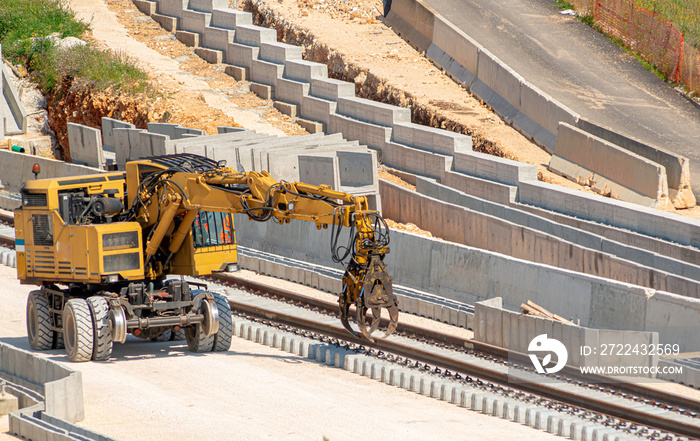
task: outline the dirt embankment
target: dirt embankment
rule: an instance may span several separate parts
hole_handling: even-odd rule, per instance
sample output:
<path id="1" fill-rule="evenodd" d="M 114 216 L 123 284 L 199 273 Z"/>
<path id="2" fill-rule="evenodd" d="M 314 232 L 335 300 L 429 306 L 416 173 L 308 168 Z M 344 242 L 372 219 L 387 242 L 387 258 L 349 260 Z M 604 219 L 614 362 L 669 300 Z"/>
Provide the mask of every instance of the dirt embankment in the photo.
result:
<path id="1" fill-rule="evenodd" d="M 347 60 L 343 54 L 320 42 L 313 33 L 290 22 L 275 11 L 264 5 L 257 4 L 251 0 L 244 0 L 244 9 L 252 13 L 255 24 L 276 29 L 279 41 L 303 47 L 303 57 L 308 60 L 328 65 L 328 75 L 333 78 L 354 83 L 356 87 L 356 96 L 402 107 L 410 107 L 412 112 L 412 122 L 420 124 L 440 128 L 471 136 L 473 143 L 473 150 L 511 159 L 517 159 L 494 141 L 486 138 L 479 132 L 458 122 L 423 104 L 412 94 L 393 86 L 374 74 L 368 69 Z"/>
<path id="2" fill-rule="evenodd" d="M 108 117 L 131 123 L 137 127 L 145 129 L 148 122 L 153 120 L 153 112 L 149 110 L 148 102 L 144 97 L 114 93 L 110 90 L 101 91 L 93 84 L 80 80 L 75 80 L 69 77 L 64 77 L 62 83 L 53 94 L 47 97 L 47 106 L 49 125 L 56 135 L 59 146 L 59 154 L 64 161 L 71 162 L 67 133 L 67 122 L 75 123 L 92 127 L 101 128 L 101 117 Z"/>

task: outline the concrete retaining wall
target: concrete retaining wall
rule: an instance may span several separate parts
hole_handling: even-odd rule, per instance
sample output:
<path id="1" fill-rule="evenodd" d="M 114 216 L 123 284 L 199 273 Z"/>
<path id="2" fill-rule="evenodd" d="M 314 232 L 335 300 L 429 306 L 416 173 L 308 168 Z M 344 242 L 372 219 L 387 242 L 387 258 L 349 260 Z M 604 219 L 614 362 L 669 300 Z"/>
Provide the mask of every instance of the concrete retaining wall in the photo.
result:
<path id="1" fill-rule="evenodd" d="M 474 340 L 522 353 L 528 353 L 529 343 L 537 336 L 543 334 L 560 341 L 566 347 L 568 355 L 567 365 L 575 367 L 588 366 L 639 366 L 654 367 L 658 365 L 659 358 L 657 354 L 651 355 L 632 354 L 625 356 L 614 355 L 604 356 L 597 352 L 585 356 L 581 354 L 581 347 L 599 348 L 603 345 L 625 344 L 650 346 L 659 344 L 659 334 L 654 332 L 597 329 L 573 325 L 558 321 L 524 314 L 503 309 L 501 297 L 475 303 Z M 637 376 L 648 376 L 654 378 L 652 374 L 645 375 L 641 374 Z"/>
<path id="2" fill-rule="evenodd" d="M 632 245 L 589 232 L 576 226 L 569 226 L 541 215 L 541 211 L 530 212 L 522 210 L 522 206 L 510 207 L 508 199 L 503 203 L 492 202 L 483 198 L 473 196 L 425 178 L 416 177 L 416 193 L 492 216 L 516 225 L 529 228 L 539 233 L 560 238 L 566 243 L 574 244 L 589 250 L 608 254 L 644 267 L 666 273 L 674 279 L 673 275 L 688 279 L 692 292 L 700 277 L 699 256 L 690 254 L 688 249 L 683 255 L 677 246 L 665 251 L 671 251 L 670 256 L 655 251 Z M 642 271 L 650 277 L 656 277 L 657 274 Z M 552 257 L 552 265 L 559 266 L 556 259 Z M 642 285 L 647 284 L 639 281 L 635 283 Z M 662 285 L 655 287 L 665 289 Z M 639 279 L 645 281 L 644 276 Z M 659 274 L 663 278 L 667 277 Z"/>
<path id="3" fill-rule="evenodd" d="M 684 245 L 700 249 L 700 222 L 694 219 L 622 201 L 613 200 L 596 195 L 538 181 L 523 181 L 519 183 L 518 196 L 518 201 L 523 204 L 533 205 L 540 208 L 599 223 L 612 227 L 624 229 Z"/>
<path id="4" fill-rule="evenodd" d="M 423 291 L 462 303 L 470 303 L 500 296 L 508 308 L 515 309 L 528 299 L 564 317 L 578 319 L 583 326 L 621 330 L 658 331 L 660 343 L 678 343 L 684 351 L 700 350 L 700 342 L 697 338 L 697 330 L 700 325 L 700 300 L 661 292 L 651 289 L 513 258 L 508 256 L 397 230 L 391 230 L 391 252 L 386 259 L 388 271 L 394 278 L 395 283 Z M 237 241 L 244 246 L 304 261 L 340 269 L 339 265 L 332 263 L 329 250 L 330 230 L 316 230 L 315 224 L 296 221 L 283 225 L 250 222 L 243 216 L 235 215 Z M 341 235 L 341 243 L 347 236 Z"/>
<path id="5" fill-rule="evenodd" d="M 665 167 L 568 124 L 560 122 L 554 153 L 549 164 L 549 169 L 570 179 L 580 182 L 588 182 L 592 189 L 600 193 L 609 194 L 614 198 L 654 208 L 666 206 L 669 202 Z"/>
<path id="6" fill-rule="evenodd" d="M 445 240 L 512 256 L 521 259 L 642 286 L 669 291 L 689 297 L 700 298 L 700 268 L 647 253 L 639 252 L 632 256 L 635 260 L 624 259 L 607 252 L 614 244 L 603 244 L 592 235 L 584 237 L 575 231 L 568 231 L 567 237 L 575 242 L 561 238 L 563 232 L 557 231 L 557 235 L 546 233 L 557 230 L 556 225 L 532 221 L 534 228 L 529 227 L 521 214 L 506 207 L 490 206 L 491 215 L 435 199 L 382 180 L 380 184 L 384 216 L 398 222 L 406 223 L 411 222 Z M 656 269 L 657 264 L 662 264 L 678 272 L 693 277 L 693 279 Z M 419 177 L 416 186 L 425 191 L 430 184 Z M 632 254 L 634 250 L 624 249 L 621 251 Z M 437 189 L 433 188 L 426 190 L 434 194 Z M 486 209 L 475 204 L 476 208 Z M 510 222 L 508 218 L 518 222 Z"/>

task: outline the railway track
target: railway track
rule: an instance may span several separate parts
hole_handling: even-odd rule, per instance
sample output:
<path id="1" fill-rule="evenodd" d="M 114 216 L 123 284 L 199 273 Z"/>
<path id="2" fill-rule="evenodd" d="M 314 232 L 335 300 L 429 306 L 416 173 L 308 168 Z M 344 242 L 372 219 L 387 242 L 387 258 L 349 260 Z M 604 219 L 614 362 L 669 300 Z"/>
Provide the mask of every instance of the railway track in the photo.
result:
<path id="1" fill-rule="evenodd" d="M 509 383 L 509 376 L 514 368 L 527 373 L 533 371 L 520 364 L 529 360 L 525 354 L 509 354 L 507 350 L 432 330 L 400 323 L 396 335 L 388 339 L 378 339 L 371 345 L 347 333 L 336 318 L 339 312 L 337 304 L 247 279 L 231 273 L 212 275 L 207 282 L 244 290 L 249 294 L 248 299 L 229 296 L 231 307 L 241 317 L 284 332 L 292 332 L 341 349 L 347 353 L 361 354 L 426 375 L 435 376 L 439 381 L 454 382 L 504 396 L 500 406 L 512 400 L 529 403 L 574 417 L 581 417 L 595 425 L 608 427 L 636 438 L 659 439 L 700 438 L 700 401 L 675 395 L 643 384 L 619 382 L 614 385 L 599 385 L 605 378 L 592 376 L 582 377 L 570 369 L 565 369 L 554 383 Z M 0 243 L 14 246 L 14 238 L 0 229 Z M 0 212 L 0 222 L 8 225 L 14 220 L 7 212 Z M 460 402 L 450 385 L 452 389 L 451 401 Z M 254 297 L 263 298 L 268 302 L 250 301 Z M 386 378 L 397 385 L 402 381 Z M 444 400 L 445 388 L 444 383 L 441 393 Z M 299 312 L 305 309 L 310 315 Z"/>

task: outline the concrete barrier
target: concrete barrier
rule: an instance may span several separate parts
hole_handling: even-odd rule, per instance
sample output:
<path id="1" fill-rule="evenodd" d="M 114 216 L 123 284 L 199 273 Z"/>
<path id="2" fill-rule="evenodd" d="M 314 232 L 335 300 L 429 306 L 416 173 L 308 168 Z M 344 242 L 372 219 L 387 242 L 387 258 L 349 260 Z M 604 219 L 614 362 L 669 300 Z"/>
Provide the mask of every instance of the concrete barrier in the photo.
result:
<path id="1" fill-rule="evenodd" d="M 117 167 L 122 170 L 124 169 L 126 162 L 144 157 L 157 156 L 163 155 L 174 152 L 169 141 L 169 136 L 154 133 L 150 133 L 144 130 L 119 128 L 112 131 L 114 135 Z"/>
<path id="2" fill-rule="evenodd" d="M 478 63 L 477 78 L 470 86 L 471 92 L 484 101 L 500 115 L 504 118 L 507 123 L 511 124 L 518 113 L 520 106 L 520 87 L 524 79 L 487 50 L 482 48 L 478 52 Z"/>
<path id="3" fill-rule="evenodd" d="M 494 156 L 478 152 L 454 152 L 453 170 L 473 176 L 515 186 L 527 181 L 537 181 L 537 167 L 533 165 Z"/>
<path id="4" fill-rule="evenodd" d="M 454 80 L 460 82 L 468 89 L 476 77 L 480 45 L 459 29 L 447 21 L 440 15 L 435 15 L 432 41 L 425 54 L 437 64 L 445 69 Z"/>
<path id="5" fill-rule="evenodd" d="M 105 157 L 102 145 L 102 135 L 101 130 L 82 125 L 68 122 L 67 127 L 69 146 L 72 162 L 102 169 L 105 165 Z"/>
<path id="6" fill-rule="evenodd" d="M 527 81 L 521 81 L 520 109 L 513 122 L 515 128 L 529 136 L 536 142 L 544 147 L 550 154 L 554 151 L 558 128 L 560 122 L 576 125 L 580 116 Z"/>
<path id="7" fill-rule="evenodd" d="M 0 45 L 0 125 L 2 128 L 0 130 L 0 140 L 6 135 L 17 135 L 26 133 L 27 127 L 27 115 L 18 93 L 13 83 L 10 79 L 10 73 L 4 63 L 2 63 L 2 48 Z"/>
<path id="8" fill-rule="evenodd" d="M 45 404 L 44 411 L 52 416 L 74 422 L 84 419 L 84 412 L 82 382 L 82 373 L 52 361 L 4 343 L 0 343 L 0 368 L 3 376 L 8 376 L 7 380 L 35 391 L 41 395 Z"/>
<path id="9" fill-rule="evenodd" d="M 429 7 L 423 3 L 410 0 L 394 0 L 391 5 L 391 9 L 386 17 L 387 22 L 401 33 L 410 42 L 420 50 L 425 52 L 431 44 L 436 13 Z"/>
<path id="10" fill-rule="evenodd" d="M 573 325 L 558 321 L 524 314 L 503 309 L 500 296 L 488 300 L 475 303 L 474 330 L 474 340 L 517 352 L 528 353 L 529 343 L 536 337 L 544 333 L 550 338 L 558 339 L 568 351 L 567 365 L 573 367 L 643 366 L 651 368 L 658 366 L 659 356 L 655 353 L 642 354 L 640 351 L 623 357 L 613 354 L 602 355 L 599 349 L 603 345 L 629 344 L 650 347 L 659 343 L 659 335 L 655 332 L 597 329 Z M 630 376 L 654 378 L 655 374 L 639 372 Z M 585 346 L 591 348 L 591 353 L 584 355 L 580 349 Z"/>
<path id="11" fill-rule="evenodd" d="M 458 152 L 472 151 L 472 137 L 444 130 L 412 123 L 392 123 L 392 141 L 418 149 L 426 150 L 444 155 L 451 156 Z"/>
<path id="12" fill-rule="evenodd" d="M 696 201 L 690 186 L 689 159 L 660 148 L 651 146 L 613 131 L 604 127 L 595 124 L 581 117 L 575 125 L 580 129 L 660 165 L 665 168 L 669 190 L 669 197 L 676 209 L 695 207 Z"/>
<path id="13" fill-rule="evenodd" d="M 664 208 L 669 202 L 665 167 L 565 123 L 560 123 L 554 153 L 549 164 L 549 169 L 574 181 L 585 182 L 598 193 L 609 194 L 614 198 L 654 208 Z"/>

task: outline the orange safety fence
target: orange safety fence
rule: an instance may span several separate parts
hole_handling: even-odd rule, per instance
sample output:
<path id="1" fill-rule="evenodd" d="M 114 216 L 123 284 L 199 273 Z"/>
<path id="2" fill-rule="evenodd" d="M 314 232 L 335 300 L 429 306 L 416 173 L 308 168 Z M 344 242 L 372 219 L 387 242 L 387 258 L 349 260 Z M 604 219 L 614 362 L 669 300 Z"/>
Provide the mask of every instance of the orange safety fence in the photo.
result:
<path id="1" fill-rule="evenodd" d="M 594 9 L 594 19 L 596 24 L 604 32 L 622 41 L 624 45 L 643 55 L 647 60 L 667 75 L 671 81 L 683 84 L 690 89 L 700 92 L 700 55 L 694 47 L 684 42 L 684 36 L 673 23 L 658 12 L 651 11 L 637 4 L 632 0 L 597 0 Z"/>
<path id="2" fill-rule="evenodd" d="M 597 25 L 605 32 L 620 40 L 628 47 L 640 53 L 673 81 L 679 81 L 681 74 L 681 65 L 683 57 L 684 38 L 682 33 L 677 29 L 673 23 L 660 14 L 642 7 L 630 0 L 600 0 L 595 3 L 594 18 Z"/>

